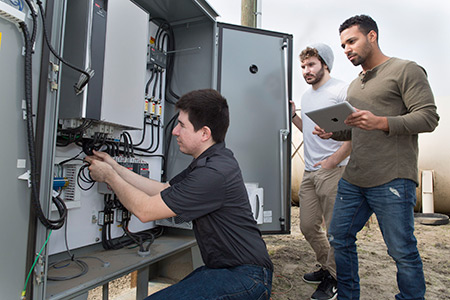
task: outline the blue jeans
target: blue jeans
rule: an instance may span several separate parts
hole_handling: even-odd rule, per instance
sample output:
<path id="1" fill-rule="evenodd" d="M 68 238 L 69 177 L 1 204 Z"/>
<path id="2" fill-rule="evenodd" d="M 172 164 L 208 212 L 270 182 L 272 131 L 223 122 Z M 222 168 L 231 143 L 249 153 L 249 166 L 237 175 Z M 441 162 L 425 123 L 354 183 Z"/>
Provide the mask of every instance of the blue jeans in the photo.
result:
<path id="1" fill-rule="evenodd" d="M 272 271 L 259 266 L 249 265 L 244 265 L 235 267 L 219 269 L 214 269 L 203 266 L 198 268 L 181 281 L 167 288 L 149 296 L 145 300 L 207 300 L 224 300 L 241 299 L 268 300 L 270 299 L 272 280 Z"/>
<path id="2" fill-rule="evenodd" d="M 424 299 L 425 291 L 425 283 L 422 262 L 417 247 L 417 243 L 414 233 L 414 215 L 413 211 L 416 201 L 416 186 L 413 181 L 406 179 L 396 179 L 388 183 L 379 186 L 368 188 L 361 188 L 341 179 L 339 183 L 329 234 L 330 244 L 335 248 L 335 257 L 337 268 L 338 292 L 338 299 L 359 299 L 360 295 L 358 268 L 358 258 L 356 244 L 356 235 L 363 227 L 371 215 L 375 213 L 384 239 L 388 249 L 388 253 L 394 260 L 397 266 L 397 283 L 400 293 L 395 296 L 396 300 L 411 299 Z"/>

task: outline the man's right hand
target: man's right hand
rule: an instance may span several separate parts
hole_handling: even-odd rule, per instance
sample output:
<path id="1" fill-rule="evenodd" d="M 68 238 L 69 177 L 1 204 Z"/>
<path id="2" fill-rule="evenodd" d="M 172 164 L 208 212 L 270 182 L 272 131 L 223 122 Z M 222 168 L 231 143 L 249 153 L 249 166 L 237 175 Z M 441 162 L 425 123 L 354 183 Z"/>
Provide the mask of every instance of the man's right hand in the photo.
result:
<path id="1" fill-rule="evenodd" d="M 288 101 L 291 103 L 291 118 L 295 115 L 296 111 L 296 109 L 295 102 L 291 100 Z"/>

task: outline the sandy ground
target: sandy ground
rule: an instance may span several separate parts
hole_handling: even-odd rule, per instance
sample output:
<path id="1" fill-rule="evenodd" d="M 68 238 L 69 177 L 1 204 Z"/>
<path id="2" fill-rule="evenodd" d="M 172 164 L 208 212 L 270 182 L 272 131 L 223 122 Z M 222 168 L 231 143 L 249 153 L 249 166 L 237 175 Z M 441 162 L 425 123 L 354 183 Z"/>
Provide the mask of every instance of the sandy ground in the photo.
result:
<path id="1" fill-rule="evenodd" d="M 316 288 L 316 285 L 305 283 L 302 279 L 303 274 L 316 269 L 315 257 L 311 248 L 304 238 L 299 229 L 298 207 L 292 207 L 291 235 L 268 235 L 264 236 L 267 246 L 275 267 L 274 274 L 272 300 L 308 300 Z M 388 254 L 374 215 L 368 224 L 358 235 L 358 246 L 361 286 L 361 300 L 375 300 L 394 299 L 394 295 L 398 292 L 396 281 L 396 269 L 395 264 Z M 439 300 L 450 299 L 450 225 L 435 226 L 423 225 L 416 221 L 416 237 L 423 262 L 427 287 L 426 300 Z M 123 295 L 130 294 L 130 275 L 110 283 L 110 299 L 118 300 L 127 299 Z M 89 293 L 89 300 L 96 300 L 101 299 L 101 288 L 96 288 Z"/>
<path id="2" fill-rule="evenodd" d="M 301 233 L 299 228 L 298 207 L 292 207 L 292 217 L 291 234 L 284 236 L 266 236 L 265 239 L 275 267 L 272 300 L 302 299 L 309 299 L 317 286 L 305 283 L 302 279 L 303 273 L 315 270 L 315 257 L 312 250 Z M 398 292 L 396 281 L 396 265 L 388 254 L 380 231 L 375 216 L 371 217 L 370 223 L 358 234 L 359 271 L 361 287 L 361 300 L 367 300 L 394 299 L 394 295 Z M 416 221 L 415 232 L 424 266 L 425 277 L 427 285 L 426 300 L 433 300 L 450 299 L 450 225 L 435 226 L 423 225 Z"/>

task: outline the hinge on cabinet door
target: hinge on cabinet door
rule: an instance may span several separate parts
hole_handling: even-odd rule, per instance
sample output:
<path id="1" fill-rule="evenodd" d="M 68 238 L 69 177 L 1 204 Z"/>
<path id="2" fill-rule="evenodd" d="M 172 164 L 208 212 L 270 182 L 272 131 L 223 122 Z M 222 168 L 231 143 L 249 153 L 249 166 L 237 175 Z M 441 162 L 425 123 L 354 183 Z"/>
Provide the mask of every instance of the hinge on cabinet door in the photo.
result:
<path id="1" fill-rule="evenodd" d="M 281 129 L 280 132 L 280 133 L 282 136 L 283 140 L 286 140 L 289 134 L 289 130 L 285 129 Z"/>
<path id="2" fill-rule="evenodd" d="M 51 91 L 55 91 L 58 90 L 58 79 L 59 65 L 58 65 L 54 63 L 50 62 L 50 68 L 49 77 L 50 87 Z"/>
<path id="3" fill-rule="evenodd" d="M 38 260 L 35 266 L 34 270 L 35 276 L 35 280 L 38 285 L 42 284 L 44 281 L 44 260 L 45 260 L 43 256 L 39 254 L 36 255 L 39 255 Z"/>

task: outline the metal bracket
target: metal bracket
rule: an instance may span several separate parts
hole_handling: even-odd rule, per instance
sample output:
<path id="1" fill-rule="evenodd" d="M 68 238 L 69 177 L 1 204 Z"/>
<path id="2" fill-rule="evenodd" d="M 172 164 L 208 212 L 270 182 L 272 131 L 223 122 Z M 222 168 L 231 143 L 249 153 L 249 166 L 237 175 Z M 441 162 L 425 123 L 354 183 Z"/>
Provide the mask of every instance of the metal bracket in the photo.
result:
<path id="1" fill-rule="evenodd" d="M 36 255 L 39 255 L 39 257 L 34 269 L 35 276 L 35 280 L 38 285 L 42 284 L 43 283 L 45 278 L 44 273 L 45 275 L 44 268 L 44 262 L 45 258 L 37 253 Z"/>
<path id="2" fill-rule="evenodd" d="M 290 133 L 289 130 L 285 129 L 281 129 L 280 132 L 281 135 L 284 142 L 288 137 L 289 133 Z"/>
<path id="3" fill-rule="evenodd" d="M 59 65 L 52 62 L 50 62 L 50 70 L 49 75 L 50 87 L 51 91 L 55 91 L 58 90 L 58 79 Z"/>

